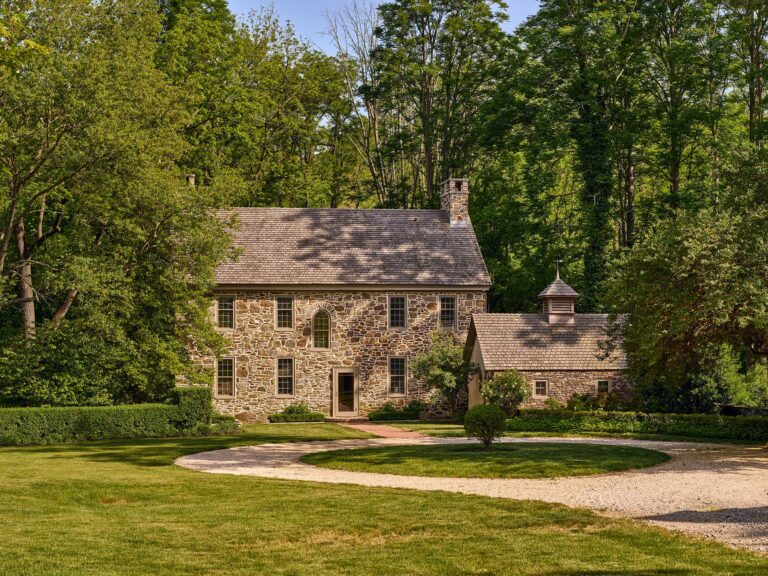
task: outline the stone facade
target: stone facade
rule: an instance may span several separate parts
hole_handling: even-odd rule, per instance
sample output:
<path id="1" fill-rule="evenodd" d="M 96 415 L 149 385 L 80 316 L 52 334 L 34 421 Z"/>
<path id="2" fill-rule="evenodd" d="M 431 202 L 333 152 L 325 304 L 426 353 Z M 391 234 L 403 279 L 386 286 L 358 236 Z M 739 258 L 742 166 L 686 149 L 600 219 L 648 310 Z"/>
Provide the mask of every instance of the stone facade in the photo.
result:
<path id="1" fill-rule="evenodd" d="M 602 380 L 609 380 L 614 391 L 622 398 L 627 398 L 631 393 L 631 387 L 623 371 L 518 371 L 531 385 L 531 397 L 521 406 L 528 408 L 544 408 L 547 398 L 551 397 L 563 404 L 567 403 L 574 394 L 597 394 L 597 381 Z M 534 385 L 535 381 L 546 381 L 548 385 L 547 396 L 536 396 Z M 494 373 L 485 373 L 484 378 L 490 378 Z"/>
<path id="2" fill-rule="evenodd" d="M 429 348 L 432 335 L 438 328 L 440 296 L 455 296 L 457 309 L 456 335 L 464 342 L 473 313 L 484 312 L 486 308 L 486 293 L 479 290 L 345 290 L 311 290 L 271 291 L 254 289 L 221 291 L 220 295 L 234 297 L 234 329 L 221 329 L 231 341 L 229 356 L 235 360 L 235 396 L 215 398 L 216 410 L 249 421 L 264 421 L 268 415 L 300 402 L 305 402 L 314 410 L 333 417 L 334 369 L 354 369 L 357 377 L 358 411 L 360 417 L 388 402 L 401 406 L 413 400 L 428 401 L 432 392 L 424 383 L 413 378 L 407 365 L 406 394 L 389 395 L 388 359 L 393 356 L 404 356 L 407 362 L 417 354 Z M 320 309 L 330 314 L 331 342 L 329 349 L 313 349 L 312 319 Z M 294 393 L 291 397 L 277 396 L 277 358 L 294 358 Z M 407 296 L 407 327 L 403 329 L 389 328 L 388 304 L 390 296 Z M 276 299 L 279 295 L 293 297 L 294 328 L 276 329 Z M 214 371 L 216 360 L 210 356 L 197 356 L 198 362 Z M 210 310 L 215 321 L 216 304 Z"/>

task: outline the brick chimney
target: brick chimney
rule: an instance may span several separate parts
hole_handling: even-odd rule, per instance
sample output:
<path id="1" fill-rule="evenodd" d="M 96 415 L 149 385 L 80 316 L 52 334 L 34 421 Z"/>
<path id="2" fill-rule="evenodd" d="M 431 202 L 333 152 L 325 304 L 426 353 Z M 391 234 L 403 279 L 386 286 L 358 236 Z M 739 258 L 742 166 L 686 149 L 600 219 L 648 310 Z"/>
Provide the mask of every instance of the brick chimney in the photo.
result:
<path id="1" fill-rule="evenodd" d="M 469 192 L 469 180 L 460 178 L 452 178 L 444 181 L 441 185 L 441 209 L 449 214 L 451 226 L 467 226 L 469 222 L 468 206 Z"/>

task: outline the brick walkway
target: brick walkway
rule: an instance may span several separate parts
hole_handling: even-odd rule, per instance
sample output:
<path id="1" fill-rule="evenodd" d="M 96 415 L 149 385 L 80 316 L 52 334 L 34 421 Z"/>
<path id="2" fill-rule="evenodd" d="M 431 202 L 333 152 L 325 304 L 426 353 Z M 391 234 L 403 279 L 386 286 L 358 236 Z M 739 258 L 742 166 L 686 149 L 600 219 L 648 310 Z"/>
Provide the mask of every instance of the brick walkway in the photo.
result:
<path id="1" fill-rule="evenodd" d="M 367 423 L 344 423 L 340 425 L 350 428 L 382 438 L 402 438 L 406 439 L 411 438 L 426 438 L 427 436 L 418 432 L 381 424 Z"/>

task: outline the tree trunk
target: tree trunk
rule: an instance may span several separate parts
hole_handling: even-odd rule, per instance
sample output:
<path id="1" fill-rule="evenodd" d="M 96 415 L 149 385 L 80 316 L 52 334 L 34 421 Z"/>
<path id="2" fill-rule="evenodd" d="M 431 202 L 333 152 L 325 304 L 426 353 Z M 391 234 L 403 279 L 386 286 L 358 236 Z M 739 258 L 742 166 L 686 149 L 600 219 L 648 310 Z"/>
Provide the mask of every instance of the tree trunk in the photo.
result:
<path id="1" fill-rule="evenodd" d="M 19 221 L 15 228 L 15 234 L 20 258 L 18 276 L 19 274 L 19 283 L 18 285 L 22 311 L 23 333 L 25 338 L 30 339 L 35 336 L 36 326 L 34 295 L 32 280 L 32 268 L 31 257 L 28 244 L 26 241 L 25 230 L 23 221 Z"/>

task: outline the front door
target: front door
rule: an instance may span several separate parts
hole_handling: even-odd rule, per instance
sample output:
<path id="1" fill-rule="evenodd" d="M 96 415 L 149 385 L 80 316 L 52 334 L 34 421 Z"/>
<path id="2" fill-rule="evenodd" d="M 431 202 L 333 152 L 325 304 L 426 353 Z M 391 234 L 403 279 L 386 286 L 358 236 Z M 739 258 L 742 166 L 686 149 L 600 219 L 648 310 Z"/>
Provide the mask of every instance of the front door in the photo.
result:
<path id="1" fill-rule="evenodd" d="M 335 416 L 342 417 L 353 417 L 358 415 L 358 392 L 356 372 L 352 369 L 336 369 L 334 376 L 334 399 Z"/>

